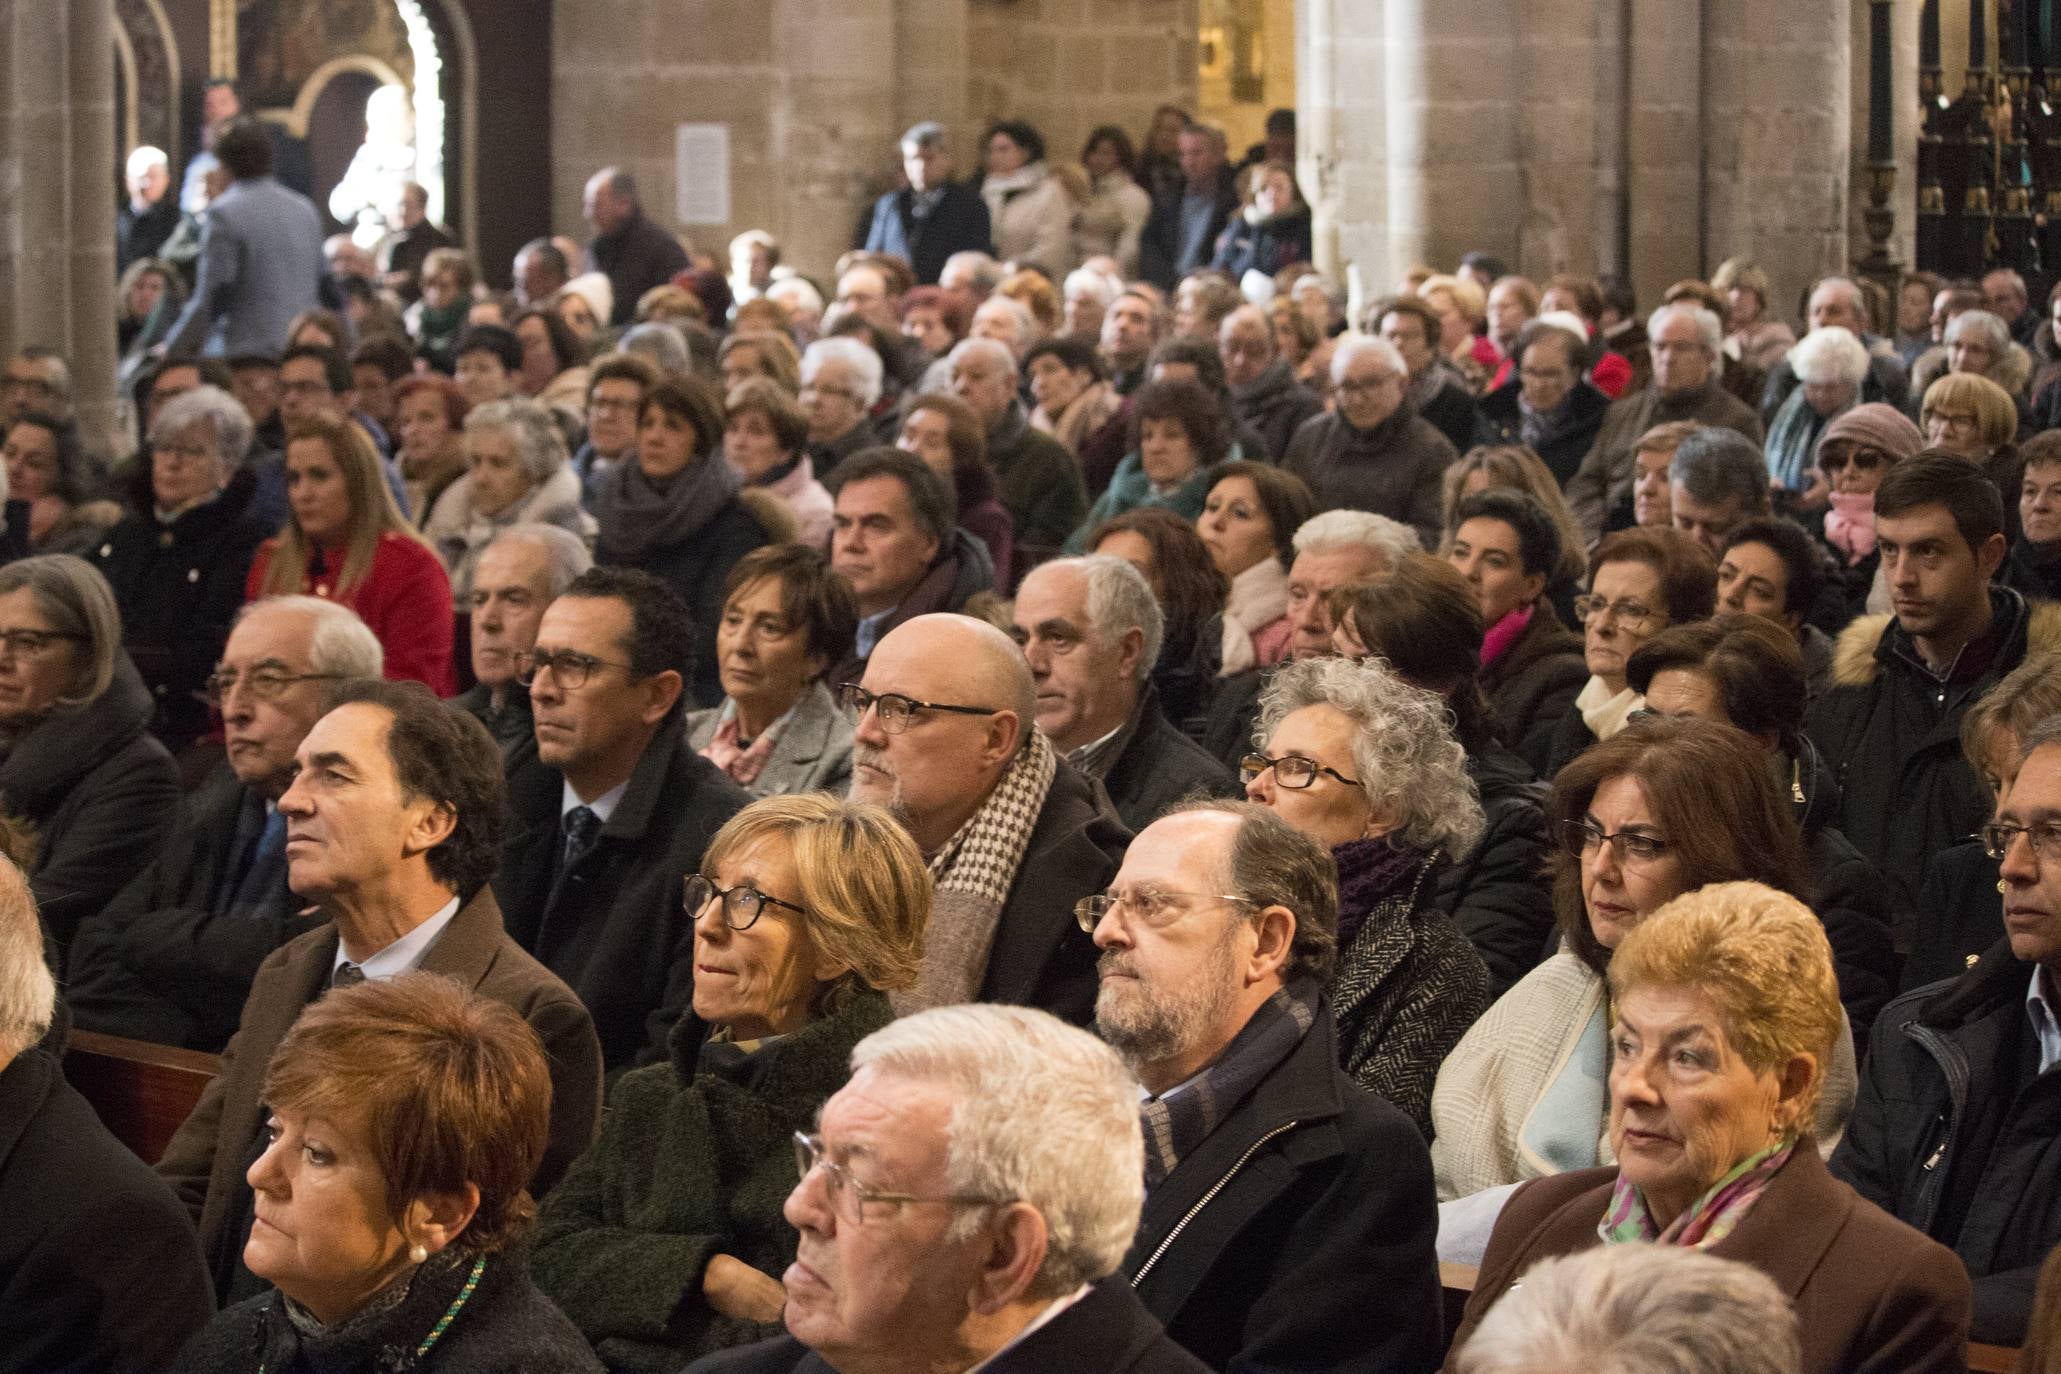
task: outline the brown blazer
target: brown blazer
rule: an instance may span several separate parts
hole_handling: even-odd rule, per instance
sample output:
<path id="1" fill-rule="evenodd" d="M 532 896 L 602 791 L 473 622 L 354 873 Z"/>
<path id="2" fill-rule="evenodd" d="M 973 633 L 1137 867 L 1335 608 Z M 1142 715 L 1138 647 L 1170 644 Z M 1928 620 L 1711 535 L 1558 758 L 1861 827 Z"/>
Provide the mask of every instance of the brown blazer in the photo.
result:
<path id="1" fill-rule="evenodd" d="M 262 1084 L 271 1055 L 302 1010 L 326 990 L 339 938 L 333 924 L 326 924 L 279 947 L 260 966 L 242 1012 L 240 1027 L 222 1055 L 222 1067 L 168 1146 L 156 1168 L 191 1211 L 219 1287 L 228 1281 L 222 1254 L 227 1230 L 238 1223 L 247 1187 L 242 1178 L 263 1121 Z M 421 960 L 421 969 L 444 975 L 519 1012 L 537 1032 L 550 1061 L 553 1093 L 550 1140 L 531 1189 L 541 1193 L 597 1137 L 602 1098 L 602 1059 L 590 1015 L 568 987 L 507 937 L 491 887 L 483 886 L 455 915 Z"/>
<path id="2" fill-rule="evenodd" d="M 1971 1299 L 1970 1280 L 1955 1253 L 1871 1204 L 1828 1172 L 1814 1144 L 1806 1138 L 1732 1233 L 1708 1248 L 1710 1254 L 1751 1264 L 1770 1276 L 1795 1305 L 1801 1329 L 1804 1374 L 1958 1374 L 1965 1370 Z M 1610 1197 L 1617 1170 L 1602 1167 L 1536 1179 L 1515 1190 L 1497 1220 L 1451 1351 L 1458 1353 L 1488 1309 L 1540 1259 L 1577 1252 L 1601 1244 L 1597 1229 Z"/>

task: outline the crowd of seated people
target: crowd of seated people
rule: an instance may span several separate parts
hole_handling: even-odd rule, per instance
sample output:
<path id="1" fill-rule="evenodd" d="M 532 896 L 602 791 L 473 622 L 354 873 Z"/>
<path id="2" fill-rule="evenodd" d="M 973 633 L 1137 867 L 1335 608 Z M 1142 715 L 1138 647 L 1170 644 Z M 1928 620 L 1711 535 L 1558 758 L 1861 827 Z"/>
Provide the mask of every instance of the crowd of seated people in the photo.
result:
<path id="1" fill-rule="evenodd" d="M 91 451 L 63 356 L 24 347 L 0 384 L 7 490 L 0 563 L 0 1205 L 23 1199 L 0 1250 L 0 1370 L 600 1369 L 1586 1371 L 1650 1336 L 1623 1369 L 1951 1371 L 1979 1344 L 2061 1341 L 2061 1282 L 2039 1283 L 2061 1225 L 2061 679 L 2061 337 L 2015 275 L 1905 286 L 1895 319 L 1846 276 L 1815 282 L 1792 320 L 1745 257 L 1638 310 L 1624 282 L 1517 276 L 1485 254 L 1393 284 L 1350 321 L 1311 252 L 1288 120 L 1238 164 L 1217 131 L 1167 109 L 1141 139 L 1098 128 L 1075 167 L 1021 121 L 987 129 L 978 179 L 956 179 L 947 129 L 919 123 L 852 250 L 814 280 L 754 230 L 721 263 L 673 239 L 617 167 L 586 186 L 591 244 L 537 238 L 501 271 L 403 217 L 377 258 L 338 244 L 294 285 L 306 228 L 256 129 L 229 124 L 195 280 L 141 244 L 124 295 L 126 437 Z M 214 1055 L 217 1073 L 152 1169 L 125 1153 L 62 1078 L 69 1029 Z M 1440 1263 L 1480 1266 L 1457 1331 L 1443 1321 Z"/>

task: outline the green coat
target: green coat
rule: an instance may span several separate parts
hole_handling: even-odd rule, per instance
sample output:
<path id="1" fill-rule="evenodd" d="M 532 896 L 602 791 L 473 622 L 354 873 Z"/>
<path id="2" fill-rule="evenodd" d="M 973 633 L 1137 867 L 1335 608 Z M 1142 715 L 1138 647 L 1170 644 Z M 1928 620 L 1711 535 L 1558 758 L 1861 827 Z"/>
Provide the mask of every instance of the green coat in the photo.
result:
<path id="1" fill-rule="evenodd" d="M 681 1020 L 671 1041 L 672 1060 L 625 1073 L 611 1092 L 599 1142 L 578 1159 L 541 1205 L 532 1257 L 535 1282 L 568 1315 L 610 1367 L 672 1371 L 702 1354 L 780 1334 L 782 1328 L 720 1316 L 702 1300 L 702 1278 L 711 1257 L 724 1252 L 778 1279 L 795 1255 L 798 1237 L 781 1212 L 796 1179 L 792 1133 L 813 1129 L 819 1107 L 848 1080 L 850 1050 L 893 1017 L 885 995 L 867 990 L 841 1009 L 740 1060 L 702 1054 L 707 1025 L 691 1017 Z"/>

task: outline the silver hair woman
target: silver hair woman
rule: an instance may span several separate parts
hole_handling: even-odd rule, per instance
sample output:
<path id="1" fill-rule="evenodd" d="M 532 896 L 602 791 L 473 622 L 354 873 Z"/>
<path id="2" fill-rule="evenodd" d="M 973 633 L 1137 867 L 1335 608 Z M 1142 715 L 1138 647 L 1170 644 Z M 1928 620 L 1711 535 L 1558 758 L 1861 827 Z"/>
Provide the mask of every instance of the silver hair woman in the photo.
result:
<path id="1" fill-rule="evenodd" d="M 449 569 L 454 600 L 461 606 L 468 604 L 472 577 L 481 554 L 498 535 L 517 524 L 546 524 L 561 527 L 591 543 L 597 527 L 582 507 L 580 478 L 568 462 L 565 444 L 549 409 L 529 398 L 510 398 L 477 406 L 466 415 L 462 437 L 469 471 L 443 491 L 424 526 L 424 534 Z"/>
<path id="2" fill-rule="evenodd" d="M 1439 1063 L 1489 1002 L 1489 979 L 1480 956 L 1432 899 L 1431 876 L 1440 864 L 1471 852 L 1483 829 L 1482 810 L 1442 697 L 1407 685 L 1377 658 L 1356 662 L 1333 658 L 1291 663 L 1278 670 L 1262 697 L 1255 752 L 1242 762 L 1248 797 L 1331 849 L 1339 874 L 1339 960 L 1329 988 L 1346 1072 L 1411 1115 L 1428 1137 L 1430 1096 Z"/>
<path id="3" fill-rule="evenodd" d="M 1786 489 L 1803 494 L 1806 509 L 1822 509 L 1829 499 L 1829 488 L 1813 461 L 1816 445 L 1827 423 L 1857 404 L 1871 364 L 1866 349 L 1845 327 L 1826 326 L 1811 331 L 1788 352 L 1788 361 L 1799 383 L 1777 410 L 1769 426 L 1765 451 L 1768 473 Z"/>
<path id="4" fill-rule="evenodd" d="M 127 882 L 153 862 L 173 831 L 181 789 L 178 770 L 164 746 L 148 733 L 154 699 L 121 647 L 121 618 L 109 584 L 91 564 L 67 554 L 27 558 L 0 568 L 0 790 L 0 811 L 35 828 L 38 852 L 25 866 L 46 925 L 61 955 L 82 917 L 100 911 Z"/>

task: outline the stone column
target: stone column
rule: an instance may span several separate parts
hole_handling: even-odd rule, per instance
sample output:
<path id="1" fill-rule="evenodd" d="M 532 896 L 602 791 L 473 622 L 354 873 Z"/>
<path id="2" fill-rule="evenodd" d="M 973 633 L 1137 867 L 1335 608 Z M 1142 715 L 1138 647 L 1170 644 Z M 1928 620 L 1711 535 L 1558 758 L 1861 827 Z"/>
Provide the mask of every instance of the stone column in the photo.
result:
<path id="1" fill-rule="evenodd" d="M 9 353 L 28 344 L 43 344 L 64 353 L 72 369 L 80 418 L 90 440 L 104 452 L 113 427 L 114 312 L 113 57 L 110 0 L 0 0 L 0 350 Z"/>

